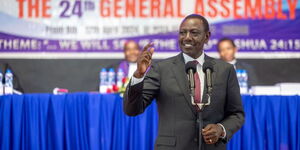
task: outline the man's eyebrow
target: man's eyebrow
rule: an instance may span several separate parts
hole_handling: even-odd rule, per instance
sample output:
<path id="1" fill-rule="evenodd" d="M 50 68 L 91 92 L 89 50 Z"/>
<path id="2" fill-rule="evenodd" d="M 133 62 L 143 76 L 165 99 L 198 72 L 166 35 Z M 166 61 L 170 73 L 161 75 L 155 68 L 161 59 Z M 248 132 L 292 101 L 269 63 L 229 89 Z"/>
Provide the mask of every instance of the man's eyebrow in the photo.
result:
<path id="1" fill-rule="evenodd" d="M 178 31 L 183 31 L 181 30 L 188 31 L 202 31 L 199 29 L 181 29 Z"/>

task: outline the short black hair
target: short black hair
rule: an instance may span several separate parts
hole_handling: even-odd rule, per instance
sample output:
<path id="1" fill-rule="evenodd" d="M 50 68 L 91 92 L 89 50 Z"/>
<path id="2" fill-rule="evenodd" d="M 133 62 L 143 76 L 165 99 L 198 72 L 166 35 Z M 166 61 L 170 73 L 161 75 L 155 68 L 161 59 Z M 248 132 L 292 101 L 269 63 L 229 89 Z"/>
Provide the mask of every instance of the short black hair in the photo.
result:
<path id="1" fill-rule="evenodd" d="M 232 45 L 233 47 L 237 47 L 236 46 L 233 40 L 233 39 L 226 37 L 221 38 L 218 42 L 217 45 L 218 52 L 219 50 L 219 46 L 221 42 L 225 41 L 229 41 Z"/>
<path id="2" fill-rule="evenodd" d="M 181 24 L 188 19 L 196 18 L 197 19 L 201 20 L 205 28 L 206 33 L 207 32 L 211 31 L 209 29 L 209 24 L 206 18 L 200 15 L 196 14 L 191 14 L 187 16 L 186 16 L 181 23 Z"/>

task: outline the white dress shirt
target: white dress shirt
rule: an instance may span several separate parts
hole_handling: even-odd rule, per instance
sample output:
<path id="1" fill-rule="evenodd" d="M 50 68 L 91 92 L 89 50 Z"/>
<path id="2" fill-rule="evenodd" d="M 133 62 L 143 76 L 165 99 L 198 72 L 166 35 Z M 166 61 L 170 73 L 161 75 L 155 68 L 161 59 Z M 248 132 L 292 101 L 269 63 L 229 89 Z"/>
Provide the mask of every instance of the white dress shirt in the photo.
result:
<path id="1" fill-rule="evenodd" d="M 129 62 L 129 65 L 127 77 L 130 78 L 132 77 L 134 73 L 137 68 L 137 63 L 133 63 Z"/>
<path id="2" fill-rule="evenodd" d="M 236 64 L 237 60 L 235 59 L 231 60 L 233 61 L 227 62 L 233 65 L 236 70 Z"/>

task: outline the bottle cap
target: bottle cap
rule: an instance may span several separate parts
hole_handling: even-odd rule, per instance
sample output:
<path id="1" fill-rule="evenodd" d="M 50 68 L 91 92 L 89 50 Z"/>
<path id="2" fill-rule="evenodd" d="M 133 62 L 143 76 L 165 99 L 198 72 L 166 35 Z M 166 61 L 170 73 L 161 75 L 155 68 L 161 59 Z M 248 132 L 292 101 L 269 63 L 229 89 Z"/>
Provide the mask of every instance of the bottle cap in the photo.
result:
<path id="1" fill-rule="evenodd" d="M 12 72 L 9 68 L 8 70 L 7 68 L 6 73 L 12 73 Z"/>

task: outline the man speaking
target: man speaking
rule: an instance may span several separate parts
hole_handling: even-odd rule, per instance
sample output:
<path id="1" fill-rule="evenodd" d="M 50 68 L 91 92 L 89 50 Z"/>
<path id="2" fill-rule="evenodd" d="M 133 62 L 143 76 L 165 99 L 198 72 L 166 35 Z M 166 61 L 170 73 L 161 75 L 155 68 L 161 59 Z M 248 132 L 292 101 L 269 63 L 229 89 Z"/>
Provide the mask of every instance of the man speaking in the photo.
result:
<path id="1" fill-rule="evenodd" d="M 185 17 L 180 26 L 179 37 L 179 42 L 181 53 L 176 56 L 151 64 L 154 51 L 153 44 L 151 43 L 145 46 L 137 61 L 137 68 L 126 90 L 124 97 L 124 111 L 127 115 L 134 116 L 143 113 L 152 100 L 156 99 L 158 108 L 159 120 L 158 136 L 155 145 L 155 149 L 160 150 L 222 150 L 226 149 L 226 144 L 236 131 L 240 129 L 244 121 L 244 115 L 238 83 L 234 67 L 232 65 L 222 61 L 214 59 L 204 54 L 203 47 L 209 40 L 210 36 L 209 25 L 206 19 L 199 15 L 193 14 Z M 186 64 L 194 64 L 192 77 L 186 73 Z M 203 64 L 210 63 L 209 67 L 211 74 L 203 71 Z M 211 83 L 210 87 L 208 83 Z"/>

